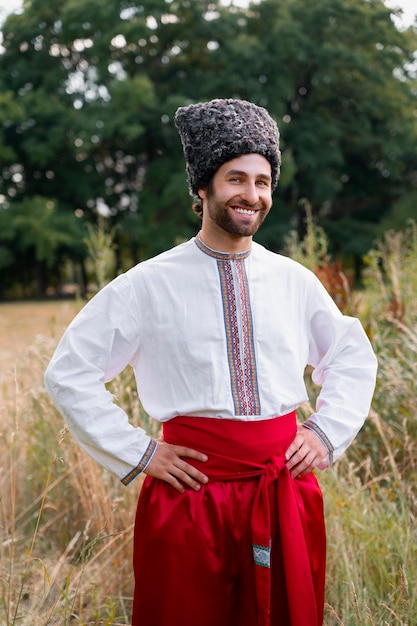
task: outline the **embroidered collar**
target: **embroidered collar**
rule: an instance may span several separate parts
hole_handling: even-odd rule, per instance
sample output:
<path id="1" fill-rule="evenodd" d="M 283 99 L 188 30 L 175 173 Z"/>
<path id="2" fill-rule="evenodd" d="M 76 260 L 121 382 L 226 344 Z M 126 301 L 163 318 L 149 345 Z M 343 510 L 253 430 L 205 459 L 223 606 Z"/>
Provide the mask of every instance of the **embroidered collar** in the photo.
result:
<path id="1" fill-rule="evenodd" d="M 197 246 L 201 251 L 210 256 L 218 260 L 243 260 L 249 257 L 251 253 L 251 248 L 243 252 L 235 253 L 223 252 L 217 251 L 207 246 L 201 239 L 200 234 L 198 234 L 194 240 Z"/>

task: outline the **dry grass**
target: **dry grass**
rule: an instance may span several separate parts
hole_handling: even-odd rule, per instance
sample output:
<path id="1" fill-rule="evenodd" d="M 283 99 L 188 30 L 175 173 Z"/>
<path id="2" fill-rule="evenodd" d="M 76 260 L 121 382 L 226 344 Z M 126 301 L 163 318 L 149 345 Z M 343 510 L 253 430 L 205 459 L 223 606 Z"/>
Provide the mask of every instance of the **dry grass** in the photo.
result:
<path id="1" fill-rule="evenodd" d="M 79 303 L 4 304 L 0 306 L 1 336 L 1 388 L 0 409 L 1 415 L 0 438 L 2 450 L 0 484 L 1 501 L 0 516 L 0 625 L 23 624 L 29 626 L 79 624 L 128 624 L 132 591 L 131 547 L 135 508 L 140 482 L 128 490 L 121 486 L 117 480 L 105 473 L 76 446 L 44 390 L 43 373 L 53 349 L 67 324 L 79 308 Z M 126 378 L 115 383 L 123 386 L 123 393 L 129 394 L 129 382 Z"/>
<path id="2" fill-rule="evenodd" d="M 29 349 L 39 339 L 55 340 L 59 338 L 80 307 L 80 303 L 73 301 L 50 302 L 50 301 L 33 303 L 34 302 L 0 303 L 0 371 L 1 381 L 14 370 L 20 359 L 24 359 Z"/>

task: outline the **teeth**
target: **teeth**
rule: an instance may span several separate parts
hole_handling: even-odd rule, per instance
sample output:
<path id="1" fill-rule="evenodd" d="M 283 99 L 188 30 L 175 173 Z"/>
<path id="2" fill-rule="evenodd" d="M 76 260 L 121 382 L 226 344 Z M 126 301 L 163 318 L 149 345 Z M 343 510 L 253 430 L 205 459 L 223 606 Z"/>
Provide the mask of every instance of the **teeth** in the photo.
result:
<path id="1" fill-rule="evenodd" d="M 239 208 L 235 208 L 235 211 L 239 213 L 250 215 L 256 214 L 254 210 Z"/>

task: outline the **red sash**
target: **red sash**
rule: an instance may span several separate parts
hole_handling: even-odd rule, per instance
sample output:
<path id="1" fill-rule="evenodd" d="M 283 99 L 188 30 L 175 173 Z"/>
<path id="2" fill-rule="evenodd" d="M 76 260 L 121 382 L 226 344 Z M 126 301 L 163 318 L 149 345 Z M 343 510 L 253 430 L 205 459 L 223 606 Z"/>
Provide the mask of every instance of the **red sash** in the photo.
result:
<path id="1" fill-rule="evenodd" d="M 252 511 L 252 535 L 256 580 L 256 589 L 260 618 L 259 626 L 266 626 L 270 623 L 271 605 L 271 553 L 271 536 L 275 536 L 271 528 L 271 510 L 277 510 L 286 590 L 292 626 L 321 626 L 323 619 L 326 547 L 322 495 L 314 473 L 296 479 L 292 478 L 285 464 L 285 452 L 296 435 L 296 413 L 292 413 L 268 420 L 248 421 L 194 417 L 178 417 L 163 424 L 163 437 L 166 442 L 196 449 L 207 454 L 209 460 L 205 463 L 186 459 L 210 477 L 210 481 L 229 481 L 257 479 L 259 483 Z"/>

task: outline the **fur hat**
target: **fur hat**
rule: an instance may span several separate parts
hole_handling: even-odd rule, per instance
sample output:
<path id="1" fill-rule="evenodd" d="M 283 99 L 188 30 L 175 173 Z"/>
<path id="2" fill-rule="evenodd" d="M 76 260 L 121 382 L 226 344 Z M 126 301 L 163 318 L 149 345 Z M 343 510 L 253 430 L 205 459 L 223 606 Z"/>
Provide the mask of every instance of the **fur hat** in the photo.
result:
<path id="1" fill-rule="evenodd" d="M 232 99 L 215 99 L 208 102 L 194 104 L 178 108 L 175 117 L 175 124 L 179 132 L 185 156 L 190 192 L 197 197 L 199 189 L 205 188 L 219 167 L 224 163 L 244 154 L 255 153 L 263 155 L 271 164 L 272 178 L 272 190 L 276 187 L 280 172 L 281 154 L 279 148 L 279 132 L 275 122 L 264 108 L 244 100 Z"/>

